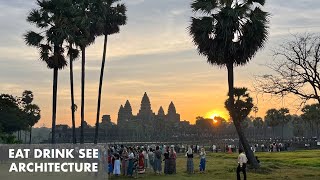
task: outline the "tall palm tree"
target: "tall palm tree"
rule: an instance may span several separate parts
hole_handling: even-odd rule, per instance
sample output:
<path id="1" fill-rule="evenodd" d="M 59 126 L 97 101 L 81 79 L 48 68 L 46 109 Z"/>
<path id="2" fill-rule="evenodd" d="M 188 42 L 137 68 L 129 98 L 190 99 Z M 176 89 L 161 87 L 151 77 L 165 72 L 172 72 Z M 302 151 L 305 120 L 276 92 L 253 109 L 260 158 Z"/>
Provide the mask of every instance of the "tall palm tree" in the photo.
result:
<path id="1" fill-rule="evenodd" d="M 98 35 L 104 35 L 104 41 L 102 61 L 101 66 L 99 84 L 98 97 L 97 108 L 96 121 L 95 132 L 94 143 L 97 144 L 98 138 L 99 123 L 100 115 L 101 96 L 102 90 L 104 71 L 105 64 L 106 60 L 106 55 L 108 36 L 120 32 L 120 26 L 126 24 L 127 17 L 126 16 L 126 6 L 123 4 L 118 4 L 114 5 L 114 3 L 118 2 L 120 0 L 98 0 L 95 4 L 95 12 L 97 19 L 97 25 L 101 28 L 96 28 L 100 31 L 97 32 Z"/>
<path id="2" fill-rule="evenodd" d="M 70 78 L 70 86 L 71 104 L 72 122 L 72 128 L 73 140 L 73 144 L 76 144 L 76 140 L 75 123 L 75 116 L 76 106 L 74 100 L 74 89 L 73 72 L 73 62 L 78 56 L 79 52 L 78 50 L 73 48 L 73 43 L 71 42 L 69 42 L 69 48 L 68 52 L 69 58 Z"/>
<path id="3" fill-rule="evenodd" d="M 57 96 L 58 74 L 58 70 L 63 69 L 67 64 L 64 54 L 63 42 L 66 37 L 65 30 L 66 23 L 62 20 L 61 11 L 62 8 L 65 7 L 63 0 L 53 0 L 49 1 L 43 0 L 38 0 L 37 3 L 38 8 L 31 11 L 27 17 L 27 21 L 33 24 L 40 29 L 39 33 L 32 31 L 28 31 L 24 36 L 25 41 L 27 45 L 35 47 L 40 50 L 40 59 L 46 63 L 48 68 L 53 70 L 53 78 L 52 117 L 52 129 L 51 136 L 52 144 L 55 144 L 55 136 L 56 116 Z"/>
<path id="4" fill-rule="evenodd" d="M 241 129 L 240 120 L 235 118 L 238 115 L 234 108 L 234 74 L 233 70 L 235 66 L 245 65 L 248 61 L 252 59 L 258 50 L 263 47 L 268 35 L 268 29 L 267 25 L 268 21 L 268 13 L 265 12 L 259 7 L 264 5 L 265 0 L 245 0 L 241 1 L 233 0 L 195 0 L 191 5 L 192 10 L 197 14 L 193 18 L 189 30 L 194 42 L 197 47 L 199 54 L 206 56 L 208 63 L 222 67 L 222 66 L 226 67 L 228 72 L 229 106 L 229 113 L 232 118 L 242 144 L 250 162 L 255 167 L 259 167 L 259 166 Z"/>
<path id="5" fill-rule="evenodd" d="M 93 9 L 93 5 L 95 1 L 96 0 L 74 0 L 75 17 L 74 20 L 75 26 L 77 27 L 74 33 L 75 35 L 74 41 L 76 45 L 80 47 L 81 53 L 81 115 L 80 138 L 80 143 L 83 144 L 84 142 L 84 125 L 85 127 L 84 120 L 85 106 L 84 102 L 85 90 L 85 72 L 86 52 L 86 48 L 93 43 L 94 43 L 96 37 L 97 31 L 97 23 L 94 16 Z"/>
<path id="6" fill-rule="evenodd" d="M 69 45 L 67 46 L 69 59 L 70 77 L 70 87 L 71 105 L 72 125 L 73 143 L 76 144 L 75 120 L 75 113 L 77 109 L 77 106 L 75 105 L 74 96 L 74 90 L 73 69 L 73 62 L 77 59 L 79 55 L 79 51 L 77 47 L 74 48 L 75 40 L 77 37 L 76 33 L 77 33 L 78 28 L 76 25 L 75 21 L 78 15 L 78 10 L 76 6 L 76 1 L 69 0 L 65 0 L 69 3 L 65 6 L 68 10 L 69 11 L 64 11 L 65 13 L 63 17 L 65 22 L 69 22 L 67 24 L 66 31 L 67 37 L 66 41 Z"/>

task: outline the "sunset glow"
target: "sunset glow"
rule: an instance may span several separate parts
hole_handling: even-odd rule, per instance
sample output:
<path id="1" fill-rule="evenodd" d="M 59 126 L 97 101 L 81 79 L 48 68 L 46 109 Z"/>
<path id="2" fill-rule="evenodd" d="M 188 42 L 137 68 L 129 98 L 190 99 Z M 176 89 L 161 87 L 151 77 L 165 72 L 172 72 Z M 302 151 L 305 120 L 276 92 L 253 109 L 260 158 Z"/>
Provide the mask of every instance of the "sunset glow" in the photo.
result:
<path id="1" fill-rule="evenodd" d="M 227 116 L 224 112 L 220 112 L 216 110 L 213 110 L 211 111 L 207 113 L 206 112 L 205 118 L 209 118 L 214 120 L 214 122 L 216 122 L 215 117 L 222 117 L 227 120 Z"/>
<path id="2" fill-rule="evenodd" d="M 111 37 L 108 43 L 107 63 L 103 85 L 101 104 L 101 115 L 111 115 L 111 121 L 117 123 L 119 107 L 129 99 L 133 110 L 133 114 L 138 114 L 142 96 L 144 92 L 148 92 L 153 112 L 157 113 L 161 105 L 167 114 L 169 102 L 173 101 L 177 111 L 181 116 L 181 120 L 186 120 L 194 124 L 197 116 L 202 116 L 206 118 L 222 117 L 228 121 L 229 115 L 224 106 L 228 90 L 227 72 L 225 68 L 208 65 L 204 57 L 198 54 L 186 28 L 190 25 L 190 18 L 192 14 L 189 1 L 176 1 L 168 6 L 166 1 L 136 0 L 125 0 L 128 10 L 128 25 L 121 27 L 121 33 Z M 1 28 L 2 37 L 1 42 L 7 42 L 0 45 L 1 70 L 0 75 L 0 85 L 1 93 L 11 94 L 19 97 L 24 90 L 31 90 L 34 94 L 34 102 L 41 107 L 41 120 L 34 127 L 52 127 L 52 70 L 46 68 L 45 63 L 38 61 L 39 57 L 38 51 L 34 48 L 26 45 L 22 36 L 32 25 L 26 22 L 25 17 L 36 4 L 31 1 L 16 1 L 3 1 L 4 16 L 0 16 L 3 24 L 7 24 Z M 253 91 L 253 76 L 269 73 L 269 68 L 263 65 L 271 61 L 270 51 L 279 40 L 286 39 L 293 33 L 305 32 L 304 23 L 312 20 L 314 24 L 319 24 L 319 18 L 310 18 L 318 16 L 318 10 L 311 13 L 304 9 L 294 7 L 294 2 L 290 8 L 294 11 L 306 15 L 298 18 L 307 18 L 296 22 L 296 17 L 287 15 L 284 1 L 274 1 L 266 4 L 266 10 L 273 15 L 270 30 L 270 40 L 248 65 L 235 68 L 235 86 L 248 88 Z M 96 42 L 88 47 L 87 54 L 85 94 L 85 120 L 91 125 L 95 125 L 97 106 L 98 84 L 100 72 L 103 43 L 103 37 L 98 37 Z M 69 67 L 59 71 L 57 106 L 57 124 L 66 124 L 71 126 L 70 79 Z M 258 116 L 264 117 L 266 111 L 270 108 L 280 108 L 288 104 L 295 112 L 295 107 L 291 106 L 297 99 L 286 99 L 283 104 L 277 100 L 273 100 L 267 95 L 261 96 L 251 92 L 250 94 L 259 108 Z M 74 63 L 74 89 L 75 103 L 79 108 L 75 115 L 76 126 L 80 126 L 81 82 L 81 62 L 78 58 Z M 308 33 L 318 32 L 319 27 L 310 27 Z M 15 25 L 8 25 L 14 21 Z M 294 26 L 288 22 L 295 22 Z M 159 11 L 160 6 L 164 11 Z M 15 3 L 20 2 L 18 7 Z"/>

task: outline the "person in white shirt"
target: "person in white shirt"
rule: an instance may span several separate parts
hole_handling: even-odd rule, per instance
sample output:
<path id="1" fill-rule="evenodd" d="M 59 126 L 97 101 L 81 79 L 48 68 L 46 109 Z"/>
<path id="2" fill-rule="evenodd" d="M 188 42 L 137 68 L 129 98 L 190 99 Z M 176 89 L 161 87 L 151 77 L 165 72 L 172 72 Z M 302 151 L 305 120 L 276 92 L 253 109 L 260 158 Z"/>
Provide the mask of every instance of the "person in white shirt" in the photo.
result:
<path id="1" fill-rule="evenodd" d="M 149 159 L 147 151 L 146 151 L 144 148 L 142 153 L 144 157 L 144 162 L 145 168 L 148 168 Z"/>
<path id="2" fill-rule="evenodd" d="M 244 152 L 242 151 L 244 150 L 239 149 L 238 163 L 237 172 L 237 180 L 241 180 L 240 176 L 240 172 L 243 172 L 244 180 L 246 180 L 246 165 L 248 160 Z"/>

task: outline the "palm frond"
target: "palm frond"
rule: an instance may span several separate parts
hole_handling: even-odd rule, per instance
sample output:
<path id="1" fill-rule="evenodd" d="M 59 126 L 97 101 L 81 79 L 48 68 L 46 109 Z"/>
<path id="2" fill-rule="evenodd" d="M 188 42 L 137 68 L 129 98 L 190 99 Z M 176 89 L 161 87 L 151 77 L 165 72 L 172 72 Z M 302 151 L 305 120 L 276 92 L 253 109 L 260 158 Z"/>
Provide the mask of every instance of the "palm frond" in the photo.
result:
<path id="1" fill-rule="evenodd" d="M 196 0 L 192 2 L 191 7 L 194 12 L 198 12 L 199 11 L 203 13 L 206 13 L 211 14 L 212 10 L 213 10 L 218 6 L 218 2 L 215 0 Z"/>
<path id="2" fill-rule="evenodd" d="M 248 4 L 249 2 L 251 4 L 255 2 L 256 3 L 258 3 L 263 6 L 264 4 L 265 6 L 265 0 L 248 0 Z"/>
<path id="3" fill-rule="evenodd" d="M 255 7 L 253 10 L 251 6 L 253 1 L 244 1 L 243 3 L 236 3 L 232 0 L 207 1 L 205 0 L 196 0 L 190 7 L 195 11 L 201 11 L 199 16 L 191 18 L 191 25 L 189 28 L 189 32 L 198 50 L 199 54 L 206 56 L 209 64 L 222 66 L 228 64 L 241 65 L 246 64 L 264 44 L 268 37 L 268 13 L 262 11 L 260 7 Z M 213 9 L 205 9 L 205 11 L 201 10 L 203 3 L 209 3 L 215 2 L 217 6 L 209 6 Z M 254 1 L 258 3 L 264 4 L 264 1 Z M 208 12 L 210 12 L 210 16 L 208 16 Z M 207 6 L 203 8 L 209 8 Z"/>
<path id="4" fill-rule="evenodd" d="M 31 23 L 37 23 L 41 21 L 41 15 L 40 11 L 36 9 L 32 9 L 28 16 L 27 17 L 27 21 Z"/>
<path id="5" fill-rule="evenodd" d="M 73 47 L 68 46 L 68 56 L 72 58 L 74 60 L 76 60 L 79 56 L 79 50 L 77 49 L 71 48 Z"/>
<path id="6" fill-rule="evenodd" d="M 28 31 L 24 36 L 25 43 L 29 46 L 35 46 L 35 47 L 39 46 L 41 42 L 44 38 L 44 37 L 40 35 L 40 34 L 33 31 Z"/>

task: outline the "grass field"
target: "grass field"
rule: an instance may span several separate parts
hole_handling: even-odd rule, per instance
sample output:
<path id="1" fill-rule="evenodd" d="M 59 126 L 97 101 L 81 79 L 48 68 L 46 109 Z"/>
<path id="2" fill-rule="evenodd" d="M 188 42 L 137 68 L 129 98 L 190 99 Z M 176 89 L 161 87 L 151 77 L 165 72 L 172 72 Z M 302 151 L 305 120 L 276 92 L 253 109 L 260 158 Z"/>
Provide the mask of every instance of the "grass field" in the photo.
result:
<path id="1" fill-rule="evenodd" d="M 247 175 L 248 179 L 268 179 L 307 180 L 320 180 L 320 150 L 311 150 L 307 151 L 284 152 L 276 153 L 256 153 L 261 162 L 261 168 L 257 170 L 249 169 Z M 220 179 L 231 180 L 236 179 L 237 154 L 215 153 L 208 153 L 207 158 L 207 168 L 206 173 L 200 174 L 198 170 L 199 158 L 194 158 L 195 170 L 196 170 L 195 174 L 190 175 L 186 173 L 186 159 L 183 155 L 179 155 L 177 161 L 177 174 L 173 175 L 155 175 L 150 169 L 146 174 L 138 175 L 138 179 L 157 180 L 195 180 Z M 32 180 L 51 180 L 55 179 L 72 180 L 89 180 L 88 176 L 83 176 L 80 174 L 63 174 L 63 176 L 52 174 L 41 175 L 37 174 L 29 175 L 31 174 L 22 174 L 6 177 L 3 176 L 8 173 L 0 169 L 0 179 L 13 180 Z M 131 179 L 127 177 L 112 177 L 109 179 Z M 104 179 L 102 178 L 92 178 L 95 179 Z"/>

